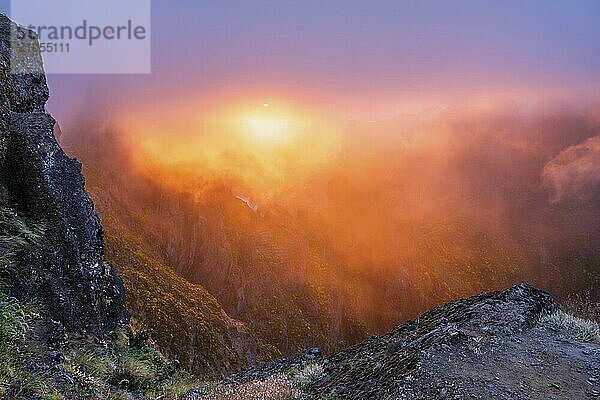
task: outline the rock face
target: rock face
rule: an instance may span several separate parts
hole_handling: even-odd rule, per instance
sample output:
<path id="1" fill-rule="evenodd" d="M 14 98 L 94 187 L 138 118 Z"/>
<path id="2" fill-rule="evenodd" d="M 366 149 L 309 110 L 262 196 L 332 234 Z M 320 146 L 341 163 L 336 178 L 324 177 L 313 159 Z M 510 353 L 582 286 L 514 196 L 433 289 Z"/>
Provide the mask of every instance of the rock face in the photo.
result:
<path id="1" fill-rule="evenodd" d="M 550 295 L 527 284 L 521 284 L 503 291 L 488 293 L 444 304 L 387 334 L 373 338 L 327 359 L 324 363 L 324 372 L 307 387 L 304 399 L 370 399 L 387 400 L 412 399 L 596 399 L 600 393 L 600 328 L 593 322 L 575 319 L 571 326 L 554 318 L 558 315 L 564 315 Z"/>
<path id="2" fill-rule="evenodd" d="M 54 119 L 45 112 L 45 104 L 49 96 L 39 48 L 37 41 L 19 45 L 18 51 L 11 47 L 11 30 L 20 29 L 5 16 L 0 16 L 0 196 L 2 200 L 44 229 L 43 240 L 39 248 L 32 248 L 25 252 L 20 262 L 10 267 L 8 272 L 14 295 L 24 298 L 37 298 L 43 305 L 52 319 L 62 322 L 68 330 L 86 329 L 95 333 L 102 333 L 110 330 L 125 317 L 123 284 L 103 258 L 103 232 L 92 202 L 84 190 L 84 180 L 79 162 L 66 156 L 54 137 Z"/>
<path id="3" fill-rule="evenodd" d="M 329 359 L 325 377 L 315 383 L 310 389 L 312 393 L 321 395 L 335 394 L 345 399 L 366 398 L 401 398 L 395 396 L 405 391 L 401 387 L 402 377 L 411 376 L 430 351 L 436 351 L 443 348 L 458 347 L 473 340 L 486 340 L 492 337 L 507 336 L 522 332 L 534 326 L 541 314 L 553 311 L 556 305 L 550 295 L 526 284 L 520 284 L 504 291 L 487 293 L 441 305 L 417 319 L 398 328 L 382 336 L 373 338 L 338 354 Z"/>
<path id="4" fill-rule="evenodd" d="M 570 327 L 556 318 L 563 313 L 550 295 L 527 284 L 519 284 L 503 291 L 486 293 L 440 305 L 417 319 L 381 336 L 375 337 L 327 358 L 321 358 L 319 350 L 312 350 L 291 359 L 264 364 L 224 381 L 211 392 L 207 387 L 199 387 L 189 392 L 186 399 L 206 400 L 220 397 L 214 394 L 233 393 L 243 390 L 260 398 L 260 393 L 280 393 L 283 387 L 297 399 L 392 400 L 407 399 L 570 399 L 597 398 L 600 393 L 600 328 L 593 322 L 575 319 Z"/>

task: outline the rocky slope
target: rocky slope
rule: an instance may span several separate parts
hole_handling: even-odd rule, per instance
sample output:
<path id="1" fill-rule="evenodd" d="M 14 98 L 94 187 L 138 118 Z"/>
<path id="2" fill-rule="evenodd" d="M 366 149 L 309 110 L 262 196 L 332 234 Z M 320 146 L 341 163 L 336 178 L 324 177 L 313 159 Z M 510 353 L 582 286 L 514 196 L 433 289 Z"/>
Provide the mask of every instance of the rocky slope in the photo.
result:
<path id="1" fill-rule="evenodd" d="M 11 292 L 20 298 L 35 298 L 45 305 L 49 317 L 60 322 L 69 330 L 85 329 L 101 334 L 109 331 L 126 318 L 123 306 L 124 294 L 122 283 L 110 266 L 103 258 L 102 228 L 91 201 L 85 192 L 80 163 L 67 157 L 54 138 L 54 119 L 44 111 L 49 94 L 43 70 L 42 61 L 36 40 L 11 49 L 11 30 L 20 29 L 4 16 L 0 17 L 0 200 L 43 228 L 41 246 L 31 246 L 20 254 L 20 260 L 10 264 L 4 272 L 10 283 Z"/>
<path id="2" fill-rule="evenodd" d="M 598 324 L 572 317 L 559 310 L 551 295 L 524 284 L 499 292 L 487 293 L 442 305 L 414 320 L 382 336 L 375 337 L 323 360 L 313 351 L 294 359 L 268 364 L 233 377 L 214 389 L 203 387 L 188 392 L 188 399 L 237 399 L 233 393 L 247 391 L 246 398 L 279 399 L 291 398 L 312 399 L 522 399 L 592 399 L 600 396 L 600 328 Z M 256 397 L 260 389 L 269 394 Z"/>

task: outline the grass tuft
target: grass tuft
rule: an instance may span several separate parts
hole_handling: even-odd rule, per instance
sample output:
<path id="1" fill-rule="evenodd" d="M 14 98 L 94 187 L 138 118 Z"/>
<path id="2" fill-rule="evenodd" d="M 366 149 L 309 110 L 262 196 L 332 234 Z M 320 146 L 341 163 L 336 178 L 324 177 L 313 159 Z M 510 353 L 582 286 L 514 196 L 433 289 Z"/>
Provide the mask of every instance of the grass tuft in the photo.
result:
<path id="1" fill-rule="evenodd" d="M 44 229 L 41 225 L 28 221 L 15 211 L 0 202 L 0 270 L 6 269 L 14 259 L 18 253 L 24 246 L 39 242 L 42 238 Z"/>
<path id="2" fill-rule="evenodd" d="M 316 363 L 311 363 L 305 364 L 301 370 L 296 373 L 291 374 L 293 383 L 296 387 L 303 388 L 322 377 L 325 373 L 324 367 L 320 364 L 315 362 Z"/>
<path id="3" fill-rule="evenodd" d="M 32 328 L 35 322 L 41 318 L 40 308 L 32 302 L 25 303 L 9 296 L 4 293 L 4 282 L 0 275 L 0 397 L 11 396 L 11 393 L 26 391 L 36 393 L 43 397 L 51 394 L 40 377 L 19 368 L 19 362 L 28 356 L 29 350 L 25 344 L 27 335 Z M 42 235 L 42 228 L 28 222 L 13 210 L 0 203 L 0 274 L 4 272 L 14 261 L 20 250 L 26 245 L 39 241 Z"/>
<path id="4" fill-rule="evenodd" d="M 48 365 L 43 365 L 45 358 L 35 351 L 35 328 L 43 317 L 43 311 L 34 303 L 23 302 L 9 296 L 2 278 L 3 273 L 16 261 L 20 251 L 26 246 L 39 245 L 43 236 L 43 227 L 28 220 L 0 202 L 0 399 L 21 397 L 48 400 L 62 400 L 68 398 L 80 398 L 104 400 L 133 399 L 179 399 L 182 394 L 198 384 L 183 372 L 179 372 L 157 351 L 149 345 L 149 333 L 144 329 L 135 331 L 126 328 L 118 329 L 108 342 L 70 338 L 65 346 L 61 349 L 63 361 L 53 367 L 61 373 L 48 374 Z"/>
<path id="5" fill-rule="evenodd" d="M 569 338 L 575 340 L 585 342 L 593 342 L 600 343 L 600 325 L 595 322 L 576 317 L 567 313 L 562 310 L 558 310 L 548 314 L 541 316 L 539 322 L 544 325 L 549 326 L 554 329 L 566 332 Z"/>

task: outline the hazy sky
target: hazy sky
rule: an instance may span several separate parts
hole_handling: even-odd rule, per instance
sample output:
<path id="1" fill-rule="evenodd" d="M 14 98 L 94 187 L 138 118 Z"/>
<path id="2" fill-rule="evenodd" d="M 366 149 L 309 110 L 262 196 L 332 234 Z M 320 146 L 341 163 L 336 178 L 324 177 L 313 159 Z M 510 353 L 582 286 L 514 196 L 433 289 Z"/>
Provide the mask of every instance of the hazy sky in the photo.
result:
<path id="1" fill-rule="evenodd" d="M 246 92 L 256 96 L 258 100 L 290 96 L 290 101 L 308 101 L 345 111 L 373 110 L 410 99 L 451 98 L 502 94 L 519 98 L 523 93 L 560 98 L 576 97 L 590 98 L 600 86 L 600 1 L 484 1 L 413 1 L 391 0 L 360 1 L 288 0 L 230 1 L 157 0 L 152 2 L 152 74 L 144 76 L 77 76 L 57 75 L 48 77 L 52 95 L 49 109 L 61 120 L 68 119 L 74 110 L 92 98 L 119 103 L 123 101 L 152 103 L 152 99 L 176 102 L 224 92 Z"/>

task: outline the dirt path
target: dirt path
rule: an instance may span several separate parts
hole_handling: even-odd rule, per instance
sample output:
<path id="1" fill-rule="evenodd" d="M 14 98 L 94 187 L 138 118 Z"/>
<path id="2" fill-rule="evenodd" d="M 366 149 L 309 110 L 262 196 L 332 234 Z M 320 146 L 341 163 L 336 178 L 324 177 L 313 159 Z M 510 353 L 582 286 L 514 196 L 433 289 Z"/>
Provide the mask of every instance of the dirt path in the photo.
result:
<path id="1" fill-rule="evenodd" d="M 526 332 L 497 340 L 493 339 L 480 347 L 472 348 L 441 348 L 430 351 L 420 362 L 416 374 L 406 377 L 399 386 L 395 398 L 406 399 L 436 398 L 443 399 L 578 399 L 600 399 L 600 345 L 562 340 L 560 334 L 545 327 L 538 327 Z"/>

